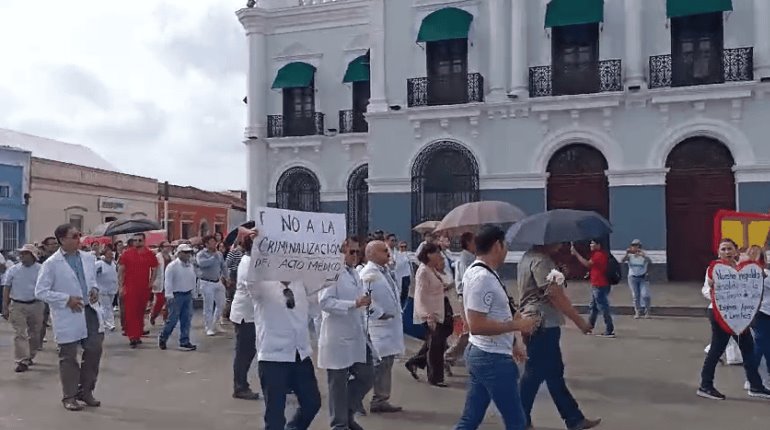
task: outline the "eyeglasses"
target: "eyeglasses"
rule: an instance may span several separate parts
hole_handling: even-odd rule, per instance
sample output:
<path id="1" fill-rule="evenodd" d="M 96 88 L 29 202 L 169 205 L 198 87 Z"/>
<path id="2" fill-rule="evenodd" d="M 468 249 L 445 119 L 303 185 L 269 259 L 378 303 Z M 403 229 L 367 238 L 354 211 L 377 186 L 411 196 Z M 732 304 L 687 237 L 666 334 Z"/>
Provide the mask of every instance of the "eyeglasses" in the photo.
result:
<path id="1" fill-rule="evenodd" d="M 283 294 L 283 295 L 286 300 L 286 307 L 289 309 L 294 309 L 296 305 L 295 298 L 294 294 L 292 290 L 287 287 L 289 286 L 284 285 Z"/>
<path id="2" fill-rule="evenodd" d="M 82 233 L 73 233 L 72 235 L 67 238 L 74 239 L 80 239 L 82 235 L 80 234 Z"/>
<path id="3" fill-rule="evenodd" d="M 349 250 L 348 252 L 350 256 L 354 255 L 358 255 L 360 252 L 360 250 Z"/>

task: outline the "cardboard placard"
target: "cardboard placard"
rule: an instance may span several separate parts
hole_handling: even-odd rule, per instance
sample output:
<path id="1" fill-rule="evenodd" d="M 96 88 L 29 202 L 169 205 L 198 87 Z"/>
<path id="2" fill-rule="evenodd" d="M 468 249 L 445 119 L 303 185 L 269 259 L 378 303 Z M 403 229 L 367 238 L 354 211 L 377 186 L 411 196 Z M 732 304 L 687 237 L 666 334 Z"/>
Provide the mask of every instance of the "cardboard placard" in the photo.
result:
<path id="1" fill-rule="evenodd" d="M 762 301 L 764 280 L 764 269 L 755 262 L 746 262 L 734 268 L 721 262 L 714 262 L 710 268 L 711 278 L 714 282 L 712 298 L 714 314 L 719 324 L 726 332 L 738 335 L 742 333 L 749 327 L 758 311 Z"/>

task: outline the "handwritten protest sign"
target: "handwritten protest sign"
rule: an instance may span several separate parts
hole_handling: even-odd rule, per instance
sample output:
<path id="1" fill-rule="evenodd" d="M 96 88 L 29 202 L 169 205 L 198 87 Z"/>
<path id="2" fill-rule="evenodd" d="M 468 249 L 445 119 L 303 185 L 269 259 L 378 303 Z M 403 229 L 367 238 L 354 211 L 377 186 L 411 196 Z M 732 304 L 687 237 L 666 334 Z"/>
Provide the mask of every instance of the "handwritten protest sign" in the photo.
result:
<path id="1" fill-rule="evenodd" d="M 346 236 L 345 218 L 343 214 L 319 213 L 304 212 L 270 208 L 258 208 L 256 212 L 256 227 L 259 233 L 254 241 L 251 254 L 252 262 L 250 278 L 255 280 L 274 281 L 302 281 L 308 291 L 320 289 L 326 281 L 334 279 L 345 268 L 341 247 Z"/>
<path id="2" fill-rule="evenodd" d="M 723 329 L 734 334 L 741 334 L 747 329 L 753 320 L 761 304 L 763 291 L 764 271 L 758 264 L 752 262 L 739 266 L 737 269 L 721 263 L 717 263 L 712 266 L 712 278 L 714 282 L 713 309 L 718 322 Z"/>

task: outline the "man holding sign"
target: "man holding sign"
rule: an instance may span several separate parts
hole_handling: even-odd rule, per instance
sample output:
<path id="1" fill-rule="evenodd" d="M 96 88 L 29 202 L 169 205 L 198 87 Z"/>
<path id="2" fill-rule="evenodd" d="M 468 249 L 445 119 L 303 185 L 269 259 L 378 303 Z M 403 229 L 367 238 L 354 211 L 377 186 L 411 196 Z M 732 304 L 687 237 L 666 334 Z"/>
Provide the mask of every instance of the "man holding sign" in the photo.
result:
<path id="1" fill-rule="evenodd" d="M 264 420 L 266 430 L 282 430 L 286 429 L 307 430 L 321 407 L 321 398 L 314 370 L 308 325 L 309 297 L 330 284 L 344 268 L 341 251 L 345 233 L 344 215 L 301 212 L 267 208 L 257 210 L 257 232 L 252 233 L 253 241 L 250 266 L 246 281 L 259 321 L 256 337 L 258 346 L 258 372 L 265 399 L 266 408 Z M 290 391 L 296 394 L 299 406 L 293 418 L 287 424 L 285 417 L 286 396 Z"/>
<path id="2" fill-rule="evenodd" d="M 727 398 L 714 387 L 714 378 L 716 367 L 727 346 L 731 336 L 736 337 L 743 357 L 743 365 L 750 385 L 749 396 L 759 398 L 770 399 L 770 391 L 763 386 L 758 370 L 758 362 L 754 357 L 754 341 L 748 328 L 755 316 L 761 302 L 764 274 L 762 268 L 752 262 L 738 266 L 736 260 L 737 248 L 735 242 L 730 239 L 721 239 L 719 246 L 719 258 L 710 265 L 707 272 L 707 279 L 713 312 L 709 313 L 712 334 L 711 346 L 703 364 L 700 387 L 697 391 L 698 396 L 715 400 L 723 400 Z"/>

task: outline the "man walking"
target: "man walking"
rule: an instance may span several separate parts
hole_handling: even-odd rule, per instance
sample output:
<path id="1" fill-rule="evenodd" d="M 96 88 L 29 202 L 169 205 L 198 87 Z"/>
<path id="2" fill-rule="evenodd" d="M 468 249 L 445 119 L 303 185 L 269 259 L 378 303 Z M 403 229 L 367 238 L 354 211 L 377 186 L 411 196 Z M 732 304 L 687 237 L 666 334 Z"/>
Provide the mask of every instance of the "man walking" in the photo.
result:
<path id="1" fill-rule="evenodd" d="M 167 342 L 178 322 L 180 326 L 179 348 L 188 351 L 194 351 L 198 347 L 190 342 L 189 336 L 193 310 L 192 292 L 196 283 L 196 274 L 191 261 L 193 250 L 189 244 L 181 244 L 177 249 L 177 258 L 166 267 L 164 277 L 164 289 L 166 305 L 169 310 L 169 314 L 158 340 L 160 350 L 166 350 Z"/>
<path id="2" fill-rule="evenodd" d="M 256 325 L 255 304 L 249 293 L 248 276 L 251 260 L 251 249 L 254 241 L 250 235 L 242 239 L 244 252 L 239 258 L 239 262 L 236 272 L 236 287 L 230 312 L 229 317 L 234 326 L 235 336 L 235 353 L 233 363 L 233 398 L 248 400 L 259 400 L 260 395 L 252 390 L 248 380 L 248 375 L 253 361 L 256 356 Z M 228 254 L 228 260 L 233 253 Z"/>
<path id="3" fill-rule="evenodd" d="M 386 266 L 390 259 L 387 243 L 380 241 L 373 241 L 368 243 L 365 252 L 368 263 L 361 271 L 360 276 L 364 283 L 364 287 L 371 291 L 370 296 L 372 301 L 368 317 L 369 334 L 374 350 L 372 354 L 380 359 L 374 369 L 374 376 L 373 397 L 371 401 L 370 412 L 375 413 L 390 413 L 399 412 L 403 409 L 390 403 L 392 376 L 392 368 L 396 358 L 404 353 L 405 348 L 403 334 L 402 311 L 400 303 L 400 288 Z"/>
<path id="4" fill-rule="evenodd" d="M 572 245 L 571 252 L 578 260 L 582 265 L 589 269 L 589 276 L 592 293 L 592 299 L 589 305 L 589 323 L 592 329 L 594 328 L 599 312 L 601 312 L 603 316 L 605 324 L 605 332 L 597 336 L 608 338 L 615 338 L 614 327 L 609 299 L 609 295 L 611 291 L 611 286 L 608 277 L 609 256 L 607 251 L 603 250 L 600 241 L 597 239 L 590 242 L 590 259 L 585 259 Z"/>
<path id="5" fill-rule="evenodd" d="M 41 265 L 37 261 L 37 250 L 34 245 L 27 244 L 18 250 L 21 261 L 7 270 L 4 280 L 2 316 L 11 322 L 14 332 L 14 353 L 17 373 L 24 372 L 31 366 L 40 346 L 40 332 L 42 328 L 44 307 L 42 302 L 35 298 L 35 286 Z"/>
<path id="6" fill-rule="evenodd" d="M 400 300 L 402 308 L 405 307 L 411 282 L 412 269 L 407 250 L 407 246 L 406 242 L 398 242 L 395 234 L 389 234 L 387 237 L 387 242 L 390 249 L 391 257 L 393 264 L 393 273 L 401 291 Z"/>
<path id="7" fill-rule="evenodd" d="M 84 402 L 88 406 L 97 407 L 102 404 L 92 396 L 96 385 L 102 352 L 103 334 L 99 305 L 99 293 L 96 281 L 95 258 L 89 253 L 78 251 L 81 233 L 71 224 L 65 224 L 56 228 L 54 235 L 61 248 L 42 264 L 35 290 L 35 296 L 49 304 L 53 321 L 54 333 L 59 351 L 59 369 L 63 393 L 63 407 L 71 411 L 82 411 L 83 407 L 77 400 Z M 78 364 L 77 355 L 79 347 L 83 348 L 82 361 Z"/>
<path id="8" fill-rule="evenodd" d="M 348 238 L 341 249 L 344 254 L 345 268 L 334 286 L 325 289 L 320 292 L 319 299 L 323 315 L 320 331 L 318 361 L 318 368 L 327 370 L 331 426 L 332 430 L 363 430 L 361 426 L 354 421 L 354 413 L 368 391 L 372 388 L 373 378 L 373 367 L 371 353 L 368 347 L 365 323 L 365 308 L 371 305 L 372 301 L 354 268 L 358 260 L 360 249 L 356 238 Z"/>
<path id="9" fill-rule="evenodd" d="M 131 348 L 136 348 L 142 343 L 141 336 L 149 333 L 144 331 L 145 312 L 151 292 L 150 283 L 154 279 L 158 261 L 155 255 L 144 246 L 145 235 L 140 233 L 133 236 L 131 241 L 132 247 L 126 250 L 120 258 L 118 271 L 120 293 L 123 298 L 123 303 L 125 323 L 123 327 Z"/>
<path id="10" fill-rule="evenodd" d="M 196 257 L 197 263 L 200 270 L 200 279 L 203 298 L 204 330 L 207 336 L 214 336 L 218 331 L 223 332 L 219 327 L 220 319 L 222 315 L 226 299 L 224 283 L 227 272 L 225 261 L 221 253 L 217 249 L 217 241 L 213 235 L 208 235 L 203 238 L 205 248 L 198 253 Z"/>
<path id="11" fill-rule="evenodd" d="M 524 254 L 518 267 L 518 281 L 522 314 L 542 319 L 539 328 L 525 339 L 528 355 L 525 369 L 521 381 L 521 399 L 528 426 L 532 426 L 531 413 L 536 395 L 541 385 L 545 381 L 551 397 L 566 425 L 569 430 L 581 430 L 595 427 L 600 423 L 602 419 L 588 419 L 584 416 L 566 384 L 564 377 L 564 364 L 560 347 L 561 327 L 564 323 L 564 316 L 568 317 L 584 334 L 591 333 L 591 326 L 581 317 L 564 292 L 564 276 L 560 273 L 555 273 L 556 265 L 550 257 L 558 252 L 562 245 L 555 244 L 546 246 L 534 246 Z"/>
<path id="12" fill-rule="evenodd" d="M 109 331 L 114 331 L 116 327 L 115 322 L 113 305 L 115 294 L 117 294 L 118 288 L 117 266 L 114 260 L 113 245 L 107 244 L 104 248 L 102 258 L 96 262 L 96 279 L 99 290 L 100 297 L 99 302 L 102 310 L 105 326 Z"/>

